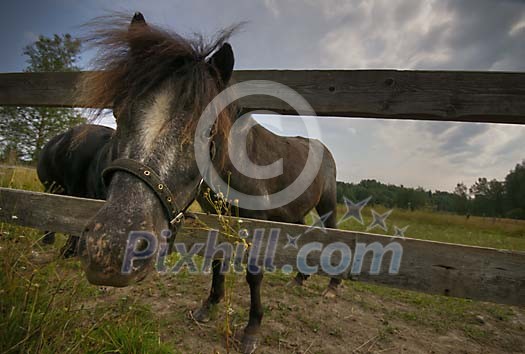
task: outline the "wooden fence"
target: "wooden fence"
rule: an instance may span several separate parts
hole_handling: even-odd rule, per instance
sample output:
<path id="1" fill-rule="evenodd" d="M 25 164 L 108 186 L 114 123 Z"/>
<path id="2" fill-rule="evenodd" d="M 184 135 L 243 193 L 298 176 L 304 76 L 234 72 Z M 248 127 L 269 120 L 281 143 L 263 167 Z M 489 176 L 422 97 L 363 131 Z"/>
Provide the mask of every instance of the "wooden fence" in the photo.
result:
<path id="1" fill-rule="evenodd" d="M 239 71 L 235 73 L 235 81 L 256 80 L 272 80 L 288 85 L 308 100 L 318 115 L 335 116 L 525 124 L 525 73 L 469 72 L 437 72 L 374 70 L 370 71 Z M 325 245 L 335 242 L 344 242 L 354 253 L 357 243 L 371 244 L 377 242 L 385 247 L 394 241 L 402 245 L 403 253 L 398 275 L 387 274 L 391 260 L 391 252 L 386 252 L 379 275 L 368 274 L 373 252 L 366 256 L 359 280 L 417 291 L 525 306 L 525 252 L 510 251 L 410 239 L 399 239 L 366 233 L 329 229 L 324 233 L 318 229 L 305 233 L 307 226 L 256 220 L 243 219 L 243 226 L 249 230 L 260 228 L 268 230 L 277 228 L 281 230 L 274 264 L 278 267 L 295 264 L 298 251 L 291 247 L 285 248 L 286 234 L 301 235 L 300 244 L 319 240 Z M 102 205 L 102 201 L 1 188 L 0 193 L 0 221 L 45 230 L 77 234 Z M 90 73 L 16 73 L 0 75 L 0 105 L 75 106 L 74 90 L 77 77 Z M 198 214 L 200 222 L 189 222 L 176 240 L 187 244 L 187 250 L 194 242 L 205 242 L 209 228 L 203 228 L 201 222 L 213 228 L 219 227 L 215 216 Z M 283 102 L 262 96 L 248 96 L 240 102 L 247 111 L 261 109 L 290 114 L 295 113 Z M 312 252 L 308 257 L 308 264 L 319 264 L 319 253 Z M 348 271 L 343 277 L 352 277 Z"/>
<path id="2" fill-rule="evenodd" d="M 303 96 L 320 116 L 365 117 L 428 120 L 482 122 L 525 124 L 525 73 L 428 71 L 362 70 L 324 70 L 302 71 L 280 70 L 255 70 L 253 71 L 235 71 L 233 78 L 236 82 L 251 80 L 270 80 L 287 85 Z M 18 73 L 0 74 L 0 105 L 67 106 L 76 106 L 74 88 L 79 76 L 90 73 Z M 285 114 L 297 114 L 285 102 L 266 96 L 249 96 L 240 100 L 239 104 L 249 111 L 258 110 L 270 110 Z"/>

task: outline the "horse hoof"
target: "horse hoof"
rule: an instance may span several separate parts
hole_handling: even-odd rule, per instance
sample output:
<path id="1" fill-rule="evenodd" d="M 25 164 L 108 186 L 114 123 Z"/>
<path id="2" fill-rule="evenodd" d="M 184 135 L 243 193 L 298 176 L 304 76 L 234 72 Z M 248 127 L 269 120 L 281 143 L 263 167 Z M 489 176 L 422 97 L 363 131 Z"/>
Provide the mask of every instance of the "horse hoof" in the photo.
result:
<path id="1" fill-rule="evenodd" d="M 241 353 L 246 354 L 250 354 L 255 353 L 258 343 L 258 336 L 254 335 L 252 335 L 244 334 L 242 338 L 240 350 Z"/>
<path id="2" fill-rule="evenodd" d="M 203 306 L 197 310 L 193 313 L 193 318 L 198 322 L 202 323 L 206 323 L 210 321 L 211 319 L 211 317 L 208 309 L 204 306 Z"/>
<path id="3" fill-rule="evenodd" d="M 205 303 L 197 310 L 193 313 L 193 318 L 197 321 L 202 323 L 206 323 L 212 320 L 217 310 L 217 305 L 215 304 L 207 304 Z"/>
<path id="4" fill-rule="evenodd" d="M 338 288 L 328 287 L 323 291 L 322 295 L 324 298 L 331 299 L 336 298 L 339 294 Z"/>

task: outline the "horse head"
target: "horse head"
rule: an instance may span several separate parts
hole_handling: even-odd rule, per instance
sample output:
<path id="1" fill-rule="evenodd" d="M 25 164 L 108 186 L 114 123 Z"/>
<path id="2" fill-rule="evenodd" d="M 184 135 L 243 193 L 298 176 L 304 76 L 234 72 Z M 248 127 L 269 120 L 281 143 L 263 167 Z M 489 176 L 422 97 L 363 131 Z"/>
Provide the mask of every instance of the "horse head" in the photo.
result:
<path id="1" fill-rule="evenodd" d="M 214 98 L 227 84 L 232 74 L 234 59 L 232 48 L 226 41 L 232 30 L 223 31 L 214 41 L 206 44 L 202 38 L 191 40 L 150 26 L 138 12 L 129 25 L 127 20 L 123 27 L 116 27 L 114 23 L 107 27 L 98 28 L 94 33 L 93 42 L 103 47 L 101 60 L 103 70 L 87 77 L 81 85 L 80 97 L 85 106 L 105 107 L 112 105 L 118 126 L 112 139 L 111 161 L 122 162 L 117 166 L 109 164 L 109 171 L 105 175 L 107 190 L 107 201 L 87 225 L 82 233 L 78 251 L 88 279 L 94 285 L 125 286 L 144 277 L 152 267 L 154 257 L 135 260 L 130 271 L 122 272 L 126 249 L 130 247 L 129 236 L 131 231 L 144 231 L 157 236 L 170 226 L 170 217 L 192 203 L 201 175 L 195 160 L 194 143 L 196 136 L 208 139 L 215 134 L 220 134 L 229 121 L 229 117 L 219 118 L 213 131 L 198 133 L 196 127 L 201 114 Z M 131 245 L 140 251 L 148 246 L 143 241 Z"/>

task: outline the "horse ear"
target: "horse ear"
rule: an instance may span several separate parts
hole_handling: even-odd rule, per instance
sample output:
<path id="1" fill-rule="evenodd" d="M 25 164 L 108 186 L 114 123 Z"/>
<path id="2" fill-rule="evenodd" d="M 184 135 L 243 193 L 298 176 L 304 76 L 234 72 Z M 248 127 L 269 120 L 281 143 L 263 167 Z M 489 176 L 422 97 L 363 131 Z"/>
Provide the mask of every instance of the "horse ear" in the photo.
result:
<path id="1" fill-rule="evenodd" d="M 219 75 L 222 84 L 225 86 L 227 85 L 231 77 L 233 71 L 234 63 L 234 54 L 231 45 L 228 43 L 224 43 L 221 48 L 212 55 L 208 62 L 211 65 L 216 69 Z"/>
<path id="2" fill-rule="evenodd" d="M 137 25 L 147 25 L 144 17 L 142 13 L 138 12 L 135 12 L 130 24 L 130 29 Z"/>
<path id="3" fill-rule="evenodd" d="M 146 51 L 150 46 L 154 44 L 146 39 L 141 38 L 141 33 L 148 30 L 149 27 L 145 20 L 144 16 L 140 12 L 136 12 L 132 18 L 131 22 L 128 28 L 128 40 L 130 49 L 133 56 L 137 57 Z"/>

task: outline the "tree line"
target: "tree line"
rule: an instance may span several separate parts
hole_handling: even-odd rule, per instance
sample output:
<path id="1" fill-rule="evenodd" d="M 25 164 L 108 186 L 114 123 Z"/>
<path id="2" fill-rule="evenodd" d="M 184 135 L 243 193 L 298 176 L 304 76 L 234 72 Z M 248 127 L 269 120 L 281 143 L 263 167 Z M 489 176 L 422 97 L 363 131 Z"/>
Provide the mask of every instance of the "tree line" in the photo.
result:
<path id="1" fill-rule="evenodd" d="M 463 183 L 458 183 L 453 192 L 427 190 L 421 187 L 415 188 L 386 184 L 373 179 L 367 179 L 357 183 L 337 182 L 337 199 L 339 203 L 343 203 L 345 197 L 355 202 L 360 201 L 372 196 L 371 204 L 379 204 L 389 208 L 400 208 L 413 210 L 420 209 L 448 212 L 465 215 L 474 215 L 492 217 L 501 217 L 517 219 L 525 219 L 525 160 L 516 165 L 507 175 L 502 182 L 495 179 L 489 180 L 483 177 L 478 179 L 472 186 L 468 187 Z"/>

